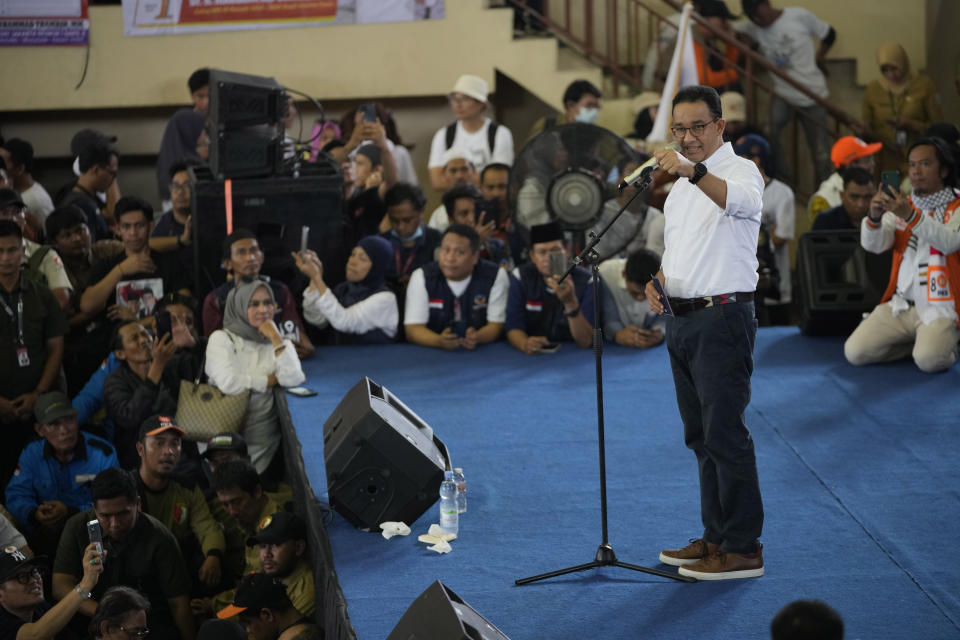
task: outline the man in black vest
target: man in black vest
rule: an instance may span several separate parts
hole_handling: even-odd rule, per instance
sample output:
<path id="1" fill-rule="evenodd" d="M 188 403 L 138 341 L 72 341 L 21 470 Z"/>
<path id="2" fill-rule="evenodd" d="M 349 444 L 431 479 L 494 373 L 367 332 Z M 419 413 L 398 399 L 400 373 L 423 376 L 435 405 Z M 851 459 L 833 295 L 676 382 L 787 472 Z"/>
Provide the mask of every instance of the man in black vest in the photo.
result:
<path id="1" fill-rule="evenodd" d="M 568 264 L 567 250 L 559 223 L 553 222 L 531 227 L 531 261 L 515 269 L 511 280 L 506 323 L 507 337 L 511 345 L 529 355 L 537 354 L 548 344 L 574 340 L 582 349 L 592 345 L 593 317 L 591 273 L 578 266 L 564 283 L 558 283 L 559 277 L 551 267 L 551 254 L 562 254 L 564 265 Z M 603 291 L 602 299 L 606 305 L 613 301 L 609 292 Z M 616 314 L 614 305 L 612 313 Z"/>
<path id="2" fill-rule="evenodd" d="M 479 258 L 480 240 L 475 228 L 462 224 L 451 224 L 442 237 L 437 260 L 418 269 L 412 274 L 407 289 L 404 321 L 407 339 L 412 343 L 451 350 L 461 347 L 472 350 L 478 345 L 494 341 L 501 335 L 506 315 L 506 304 L 509 287 L 509 275 L 495 264 Z"/>

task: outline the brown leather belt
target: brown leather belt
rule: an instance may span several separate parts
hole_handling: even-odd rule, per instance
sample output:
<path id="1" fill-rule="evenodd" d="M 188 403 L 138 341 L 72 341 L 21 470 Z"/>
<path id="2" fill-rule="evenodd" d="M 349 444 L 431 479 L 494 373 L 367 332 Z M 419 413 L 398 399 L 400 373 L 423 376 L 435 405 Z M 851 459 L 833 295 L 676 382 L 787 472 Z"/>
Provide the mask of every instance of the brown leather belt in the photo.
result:
<path id="1" fill-rule="evenodd" d="M 754 300 L 754 292 L 736 292 L 716 295 L 692 298 L 669 298 L 670 305 L 675 315 L 681 315 L 709 307 L 734 303 L 750 302 Z"/>

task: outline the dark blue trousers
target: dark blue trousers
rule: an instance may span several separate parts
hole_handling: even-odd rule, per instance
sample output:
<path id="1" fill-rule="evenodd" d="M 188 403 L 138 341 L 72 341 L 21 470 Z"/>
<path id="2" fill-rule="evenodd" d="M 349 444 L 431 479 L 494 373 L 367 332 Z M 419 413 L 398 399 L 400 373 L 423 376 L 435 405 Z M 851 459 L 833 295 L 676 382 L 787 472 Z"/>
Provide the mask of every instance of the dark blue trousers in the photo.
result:
<path id="1" fill-rule="evenodd" d="M 696 455 L 699 472 L 703 539 L 718 545 L 726 552 L 749 553 L 756 550 L 763 523 L 763 513 L 753 441 L 745 423 L 744 412 L 750 400 L 754 345 L 757 327 L 753 302 L 713 306 L 666 319 L 666 339 L 686 444 Z"/>

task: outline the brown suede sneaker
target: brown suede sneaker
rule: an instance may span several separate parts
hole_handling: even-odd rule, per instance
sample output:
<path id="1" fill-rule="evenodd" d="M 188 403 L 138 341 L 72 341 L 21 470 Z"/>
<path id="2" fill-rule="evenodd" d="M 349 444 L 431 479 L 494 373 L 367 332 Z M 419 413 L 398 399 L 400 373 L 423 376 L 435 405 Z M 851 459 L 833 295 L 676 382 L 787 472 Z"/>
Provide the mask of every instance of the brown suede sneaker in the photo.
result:
<path id="1" fill-rule="evenodd" d="M 719 550 L 705 558 L 692 564 L 680 567 L 678 574 L 701 580 L 722 580 L 760 577 L 764 575 L 762 551 L 762 544 L 757 551 L 749 554 L 728 553 Z"/>
<path id="2" fill-rule="evenodd" d="M 690 540 L 690 544 L 681 549 L 668 549 L 661 551 L 659 558 L 660 562 L 677 567 L 692 564 L 705 558 L 719 550 L 719 545 L 714 544 L 701 539 Z"/>

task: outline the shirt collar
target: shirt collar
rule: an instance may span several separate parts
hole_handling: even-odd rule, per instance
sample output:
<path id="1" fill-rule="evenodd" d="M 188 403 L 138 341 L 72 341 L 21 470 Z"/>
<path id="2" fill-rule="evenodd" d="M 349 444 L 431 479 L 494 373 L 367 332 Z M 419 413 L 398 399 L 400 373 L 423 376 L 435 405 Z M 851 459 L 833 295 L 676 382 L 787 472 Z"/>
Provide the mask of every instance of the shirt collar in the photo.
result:
<path id="1" fill-rule="evenodd" d="M 76 460 L 87 460 L 87 450 L 85 438 L 83 437 L 83 433 L 78 431 L 77 443 L 73 452 L 73 458 L 66 464 L 69 464 Z M 44 439 L 43 444 L 43 449 L 42 454 L 45 459 L 55 459 L 55 453 L 48 440 Z"/>
<path id="2" fill-rule="evenodd" d="M 717 166 L 735 155 L 732 144 L 729 142 L 725 142 L 707 158 L 702 162 L 710 172 Z"/>

